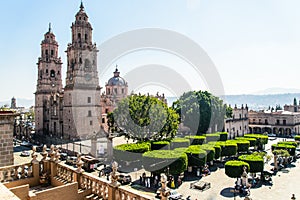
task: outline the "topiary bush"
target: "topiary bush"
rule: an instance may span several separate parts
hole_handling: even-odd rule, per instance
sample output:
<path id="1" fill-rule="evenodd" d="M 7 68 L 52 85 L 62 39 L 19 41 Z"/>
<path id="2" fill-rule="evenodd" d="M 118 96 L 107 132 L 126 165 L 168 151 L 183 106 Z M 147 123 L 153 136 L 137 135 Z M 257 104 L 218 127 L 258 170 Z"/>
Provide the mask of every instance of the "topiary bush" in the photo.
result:
<path id="1" fill-rule="evenodd" d="M 187 154 L 188 158 L 188 166 L 204 166 L 206 164 L 207 160 L 207 154 L 205 150 L 201 149 L 201 145 L 190 145 L 185 152 Z"/>
<path id="2" fill-rule="evenodd" d="M 235 140 L 245 140 L 250 142 L 250 147 L 254 147 L 256 144 L 256 138 L 247 137 L 249 138 L 245 137 L 236 137 Z"/>
<path id="3" fill-rule="evenodd" d="M 185 138 L 174 138 L 173 140 L 172 138 L 170 145 L 170 149 L 172 150 L 176 148 L 185 147 L 189 147 L 190 143 L 190 140 Z"/>
<path id="4" fill-rule="evenodd" d="M 166 150 L 169 150 L 170 148 L 170 142 L 168 141 L 155 141 L 151 142 L 151 150 L 164 150 L 162 149 Z"/>
<path id="5" fill-rule="evenodd" d="M 297 135 L 293 138 L 297 141 L 300 141 L 300 135 Z"/>
<path id="6" fill-rule="evenodd" d="M 259 134 L 245 134 L 244 137 L 247 138 L 255 138 L 256 140 L 256 146 L 261 147 L 266 144 L 268 143 L 268 137 L 267 135 Z"/>
<path id="7" fill-rule="evenodd" d="M 240 160 L 246 162 L 250 165 L 250 172 L 253 173 L 262 172 L 264 169 L 264 161 L 263 157 L 259 156 L 261 155 L 256 155 L 250 154 L 252 155 L 242 155 L 237 158 Z"/>
<path id="8" fill-rule="evenodd" d="M 156 173 L 161 173 L 165 172 L 166 168 L 169 167 L 169 173 L 172 174 L 179 174 L 183 172 L 187 169 L 188 159 L 186 153 L 183 152 L 178 150 L 179 151 L 167 150 L 153 150 L 155 151 L 150 151 L 146 152 L 142 155 L 143 161 L 144 166 L 145 170 Z"/>
<path id="9" fill-rule="evenodd" d="M 237 144 L 237 152 L 248 152 L 250 146 L 250 142 L 246 140 L 227 140 L 227 142 L 231 142 Z"/>
<path id="10" fill-rule="evenodd" d="M 218 141 L 220 142 L 216 142 L 216 146 L 217 145 L 221 147 L 221 154 L 222 158 L 224 156 L 233 156 L 237 154 L 237 145 L 236 143 L 228 142 L 224 142 Z"/>
<path id="11" fill-rule="evenodd" d="M 225 174 L 230 177 L 233 178 L 240 178 L 244 170 L 243 168 L 246 166 L 247 167 L 247 171 L 249 171 L 249 169 L 251 169 L 249 164 L 246 162 L 234 160 L 232 161 L 227 161 L 225 164 Z"/>
<path id="12" fill-rule="evenodd" d="M 206 155 L 207 159 L 206 162 L 210 162 L 214 160 L 215 158 L 215 149 L 213 145 L 205 144 L 204 144 L 200 146 L 201 149 L 206 151 L 207 157 Z"/>
<path id="13" fill-rule="evenodd" d="M 271 147 L 271 149 L 272 151 L 277 150 L 287 150 L 290 155 L 293 156 L 295 155 L 296 147 L 292 145 L 281 143 L 281 144 L 279 143 L 277 144 L 273 144 Z"/>
<path id="14" fill-rule="evenodd" d="M 220 136 L 220 141 L 226 141 L 228 138 L 228 133 L 226 132 L 218 132 L 218 133 Z"/>
<path id="15" fill-rule="evenodd" d="M 220 134 L 216 133 L 210 133 L 212 134 L 208 134 L 204 135 L 206 136 L 206 141 L 207 143 L 212 142 L 219 141 L 220 139 Z"/>
<path id="16" fill-rule="evenodd" d="M 280 141 L 282 142 L 277 142 L 277 144 L 291 145 L 297 147 L 297 142 L 293 141 Z"/>
<path id="17" fill-rule="evenodd" d="M 205 144 L 206 138 L 205 136 L 194 135 L 192 136 L 185 136 L 185 138 L 190 140 L 190 144 L 193 145 L 202 145 L 204 142 Z"/>
<path id="18" fill-rule="evenodd" d="M 150 143 L 146 142 L 142 142 L 144 143 L 140 143 L 124 144 L 118 145 L 113 148 L 113 155 L 116 161 L 120 163 L 123 161 L 129 161 L 127 162 L 141 160 L 142 156 L 142 153 L 146 152 L 150 150 Z"/>
<path id="19" fill-rule="evenodd" d="M 217 142 L 209 142 L 208 145 L 212 145 L 214 147 L 215 151 L 215 159 L 219 159 L 221 156 L 221 146 L 217 144 L 215 143 Z"/>

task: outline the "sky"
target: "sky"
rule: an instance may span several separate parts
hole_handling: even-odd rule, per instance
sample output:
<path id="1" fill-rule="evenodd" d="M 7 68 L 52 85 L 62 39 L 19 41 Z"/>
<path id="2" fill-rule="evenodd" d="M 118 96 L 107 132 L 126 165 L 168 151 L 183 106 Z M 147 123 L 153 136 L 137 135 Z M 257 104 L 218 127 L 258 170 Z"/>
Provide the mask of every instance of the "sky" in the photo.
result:
<path id="1" fill-rule="evenodd" d="M 183 35 L 201 47 L 214 65 L 217 71 L 216 78 L 220 77 L 225 94 L 249 94 L 263 89 L 276 87 L 283 88 L 300 88 L 299 80 L 300 68 L 300 14 L 299 10 L 300 1 L 294 0 L 166 0 L 122 0 L 102 1 L 82 0 L 93 28 L 93 40 L 99 46 L 114 37 L 129 31 L 150 28 L 154 28 L 172 31 Z M 59 54 L 63 62 L 63 84 L 65 83 L 66 65 L 66 54 L 67 44 L 71 42 L 71 31 L 70 27 L 79 9 L 80 1 L 69 0 L 63 1 L 58 0 L 44 1 L 25 1 L 12 0 L 1 2 L 0 23 L 1 21 L 0 42 L 1 46 L 0 53 L 1 64 L 0 71 L 0 102 L 10 100 L 13 96 L 19 98 L 34 99 L 37 79 L 37 62 L 40 55 L 40 44 L 44 35 L 47 31 L 49 22 L 51 22 L 53 31 L 59 44 Z M 103 87 L 112 74 L 117 64 L 122 76 L 129 77 L 130 73 L 137 67 L 147 65 L 163 65 L 181 75 L 193 90 L 210 88 L 203 74 L 194 72 L 189 62 L 180 56 L 154 49 L 145 49 L 121 56 L 110 63 L 109 67 L 104 70 L 99 69 L 100 85 Z M 151 88 L 151 84 L 142 85 L 138 88 L 130 88 L 135 91 L 162 91 L 169 95 L 173 95 L 172 89 L 158 83 Z M 100 51 L 98 55 L 98 60 L 102 60 Z M 174 48 L 178 44 L 172 41 Z"/>

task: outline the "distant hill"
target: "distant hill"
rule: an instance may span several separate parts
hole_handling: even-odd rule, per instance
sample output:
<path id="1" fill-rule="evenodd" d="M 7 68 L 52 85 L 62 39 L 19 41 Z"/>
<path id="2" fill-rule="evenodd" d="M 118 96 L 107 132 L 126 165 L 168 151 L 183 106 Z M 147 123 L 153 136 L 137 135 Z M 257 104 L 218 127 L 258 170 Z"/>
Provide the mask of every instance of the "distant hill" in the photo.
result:
<path id="1" fill-rule="evenodd" d="M 296 96 L 297 100 L 298 104 L 299 103 L 300 97 L 300 92 L 298 93 L 277 94 L 257 95 L 247 95 L 249 94 L 241 95 L 226 95 L 222 98 L 226 103 L 231 105 L 233 108 L 235 104 L 239 107 L 243 104 L 247 104 L 249 108 L 249 109 L 256 110 L 265 109 L 269 107 L 269 106 L 274 107 L 279 104 L 282 108 L 285 104 L 293 104 L 293 100 Z"/>
<path id="2" fill-rule="evenodd" d="M 276 94 L 283 94 L 296 93 L 300 93 L 300 89 L 294 88 L 279 88 L 273 87 L 275 88 L 269 88 L 252 93 L 255 95 L 261 95 Z"/>
<path id="3" fill-rule="evenodd" d="M 293 104 L 293 100 L 296 96 L 297 100 L 298 104 L 299 103 L 300 97 L 300 92 L 298 93 L 277 94 L 257 95 L 248 94 L 238 95 L 225 95 L 225 96 L 221 98 L 223 99 L 225 103 L 230 104 L 232 108 L 233 106 L 234 108 L 235 104 L 240 108 L 243 103 L 244 107 L 246 103 L 250 110 L 255 110 L 266 109 L 270 106 L 275 108 L 277 106 L 275 105 L 280 105 L 282 107 L 286 104 Z M 167 97 L 168 105 L 171 107 L 173 102 L 177 100 L 177 98 L 175 97 Z"/>

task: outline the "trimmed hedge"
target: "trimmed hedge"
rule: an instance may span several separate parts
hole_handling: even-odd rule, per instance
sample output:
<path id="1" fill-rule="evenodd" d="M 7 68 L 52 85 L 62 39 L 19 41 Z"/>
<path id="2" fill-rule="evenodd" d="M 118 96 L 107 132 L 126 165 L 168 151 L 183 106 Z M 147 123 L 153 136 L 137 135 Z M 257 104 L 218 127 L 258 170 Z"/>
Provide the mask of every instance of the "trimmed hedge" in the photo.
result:
<path id="1" fill-rule="evenodd" d="M 144 143 L 140 143 L 124 144 L 118 145 L 113 148 L 113 153 L 114 157 L 117 162 L 124 161 L 132 161 L 141 160 L 142 156 L 142 153 L 146 152 L 150 150 L 150 143 L 146 142 L 142 142 Z"/>
<path id="2" fill-rule="evenodd" d="M 151 143 L 151 150 L 158 150 L 162 149 L 169 150 L 170 148 L 170 142 L 168 141 L 154 141 L 152 142 Z"/>
<path id="3" fill-rule="evenodd" d="M 210 133 L 212 134 L 208 134 L 204 135 L 206 136 L 206 141 L 207 143 L 211 142 L 215 142 L 220 140 L 220 134 L 216 133 Z"/>
<path id="4" fill-rule="evenodd" d="M 209 142 L 208 145 L 212 145 L 214 147 L 215 151 L 215 159 L 219 159 L 221 156 L 221 147 L 218 143 L 217 145 L 217 142 Z"/>
<path id="5" fill-rule="evenodd" d="M 234 160 L 232 161 L 227 161 L 225 164 L 225 174 L 230 177 L 233 178 L 240 178 L 242 174 L 244 171 L 244 166 L 248 167 L 247 168 L 247 170 L 248 172 L 250 168 L 251 169 L 248 163 L 241 161 Z"/>
<path id="6" fill-rule="evenodd" d="M 292 145 L 286 144 L 274 144 L 271 146 L 271 150 L 273 151 L 276 150 L 282 150 L 280 149 L 284 150 L 287 150 L 290 155 L 293 156 L 295 155 L 296 147 Z"/>
<path id="7" fill-rule="evenodd" d="M 280 142 L 277 142 L 277 144 L 281 144 L 290 145 L 297 147 L 297 142 L 291 141 L 284 141 Z"/>
<path id="8" fill-rule="evenodd" d="M 250 138 L 242 137 L 236 137 L 235 140 L 245 140 L 250 142 L 250 147 L 254 147 L 256 144 L 256 138 L 252 138 L 248 137 Z"/>
<path id="9" fill-rule="evenodd" d="M 231 156 L 236 155 L 237 151 L 237 145 L 236 143 L 228 142 L 224 142 L 218 141 L 220 142 L 216 142 L 216 146 L 217 145 L 221 147 L 221 154 L 222 158 L 224 156 Z"/>
<path id="10" fill-rule="evenodd" d="M 264 169 L 264 161 L 263 157 L 259 156 L 261 155 L 256 155 L 250 154 L 252 155 L 242 155 L 237 158 L 240 160 L 246 162 L 250 165 L 250 172 L 253 173 L 262 172 Z"/>
<path id="11" fill-rule="evenodd" d="M 228 138 L 228 133 L 226 132 L 218 132 L 218 133 L 220 136 L 220 141 L 226 141 Z"/>
<path id="12" fill-rule="evenodd" d="M 205 161 L 209 162 L 213 161 L 215 158 L 215 149 L 213 145 L 205 144 L 200 146 L 201 149 L 206 151 L 207 155 L 206 158 L 207 156 L 207 160 Z"/>
<path id="13" fill-rule="evenodd" d="M 229 140 L 226 142 L 231 142 L 237 144 L 237 152 L 246 152 L 248 151 L 250 146 L 250 142 L 246 140 Z"/>
<path id="14" fill-rule="evenodd" d="M 256 140 L 256 145 L 259 146 L 260 144 L 264 144 L 263 145 L 268 143 L 268 137 L 267 135 L 257 134 L 245 134 L 244 137 L 249 138 L 255 138 Z"/>
<path id="15" fill-rule="evenodd" d="M 187 147 L 185 148 L 189 147 L 190 143 L 190 140 L 189 139 L 181 138 L 175 138 L 171 140 L 170 147 L 171 150 L 176 149 L 174 148 Z"/>
<path id="16" fill-rule="evenodd" d="M 156 150 L 152 151 L 149 151 L 142 154 L 144 167 L 147 171 L 158 173 L 162 173 L 165 172 L 166 168 L 169 167 L 169 173 L 172 174 L 179 174 L 183 172 L 187 169 L 188 160 L 187 156 L 184 152 L 180 151 L 166 150 Z"/>
<path id="17" fill-rule="evenodd" d="M 293 138 L 297 141 L 300 141 L 300 135 L 297 135 Z"/>
<path id="18" fill-rule="evenodd" d="M 185 138 L 190 140 L 190 144 L 193 145 L 202 145 L 204 142 L 205 144 L 206 138 L 205 136 L 194 135 L 192 136 L 185 136 Z"/>
<path id="19" fill-rule="evenodd" d="M 207 158 L 207 154 L 205 150 L 201 149 L 201 145 L 192 145 L 188 147 L 188 149 L 184 152 L 187 154 L 188 158 L 188 166 L 204 166 L 206 164 Z"/>

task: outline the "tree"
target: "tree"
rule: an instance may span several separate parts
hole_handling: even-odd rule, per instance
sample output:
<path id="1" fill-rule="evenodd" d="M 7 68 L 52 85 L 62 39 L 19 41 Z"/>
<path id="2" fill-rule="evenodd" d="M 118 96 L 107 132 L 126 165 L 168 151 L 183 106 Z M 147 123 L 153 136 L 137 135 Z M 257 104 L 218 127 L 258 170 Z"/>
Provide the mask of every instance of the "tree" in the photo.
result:
<path id="1" fill-rule="evenodd" d="M 138 95 L 134 94 L 123 99 L 118 103 L 117 107 L 112 114 L 108 115 L 108 125 L 110 129 L 122 131 L 126 137 L 136 140 L 141 141 L 148 141 L 159 140 L 169 138 L 173 138 L 177 132 L 179 121 L 178 122 L 179 116 L 172 108 L 168 108 L 166 104 L 160 100 L 154 97 L 143 95 Z"/>
<path id="2" fill-rule="evenodd" d="M 214 129 L 215 125 L 217 125 L 217 131 L 222 131 L 224 123 L 224 119 L 226 112 L 227 107 L 220 98 L 214 96 L 210 93 L 206 91 L 191 91 L 186 93 L 185 93 L 175 102 L 174 102 L 172 106 L 180 116 L 181 121 L 185 125 L 190 128 L 192 132 L 196 133 L 199 135 L 207 132 L 208 128 Z M 228 115 L 230 115 L 230 111 L 228 109 Z"/>

